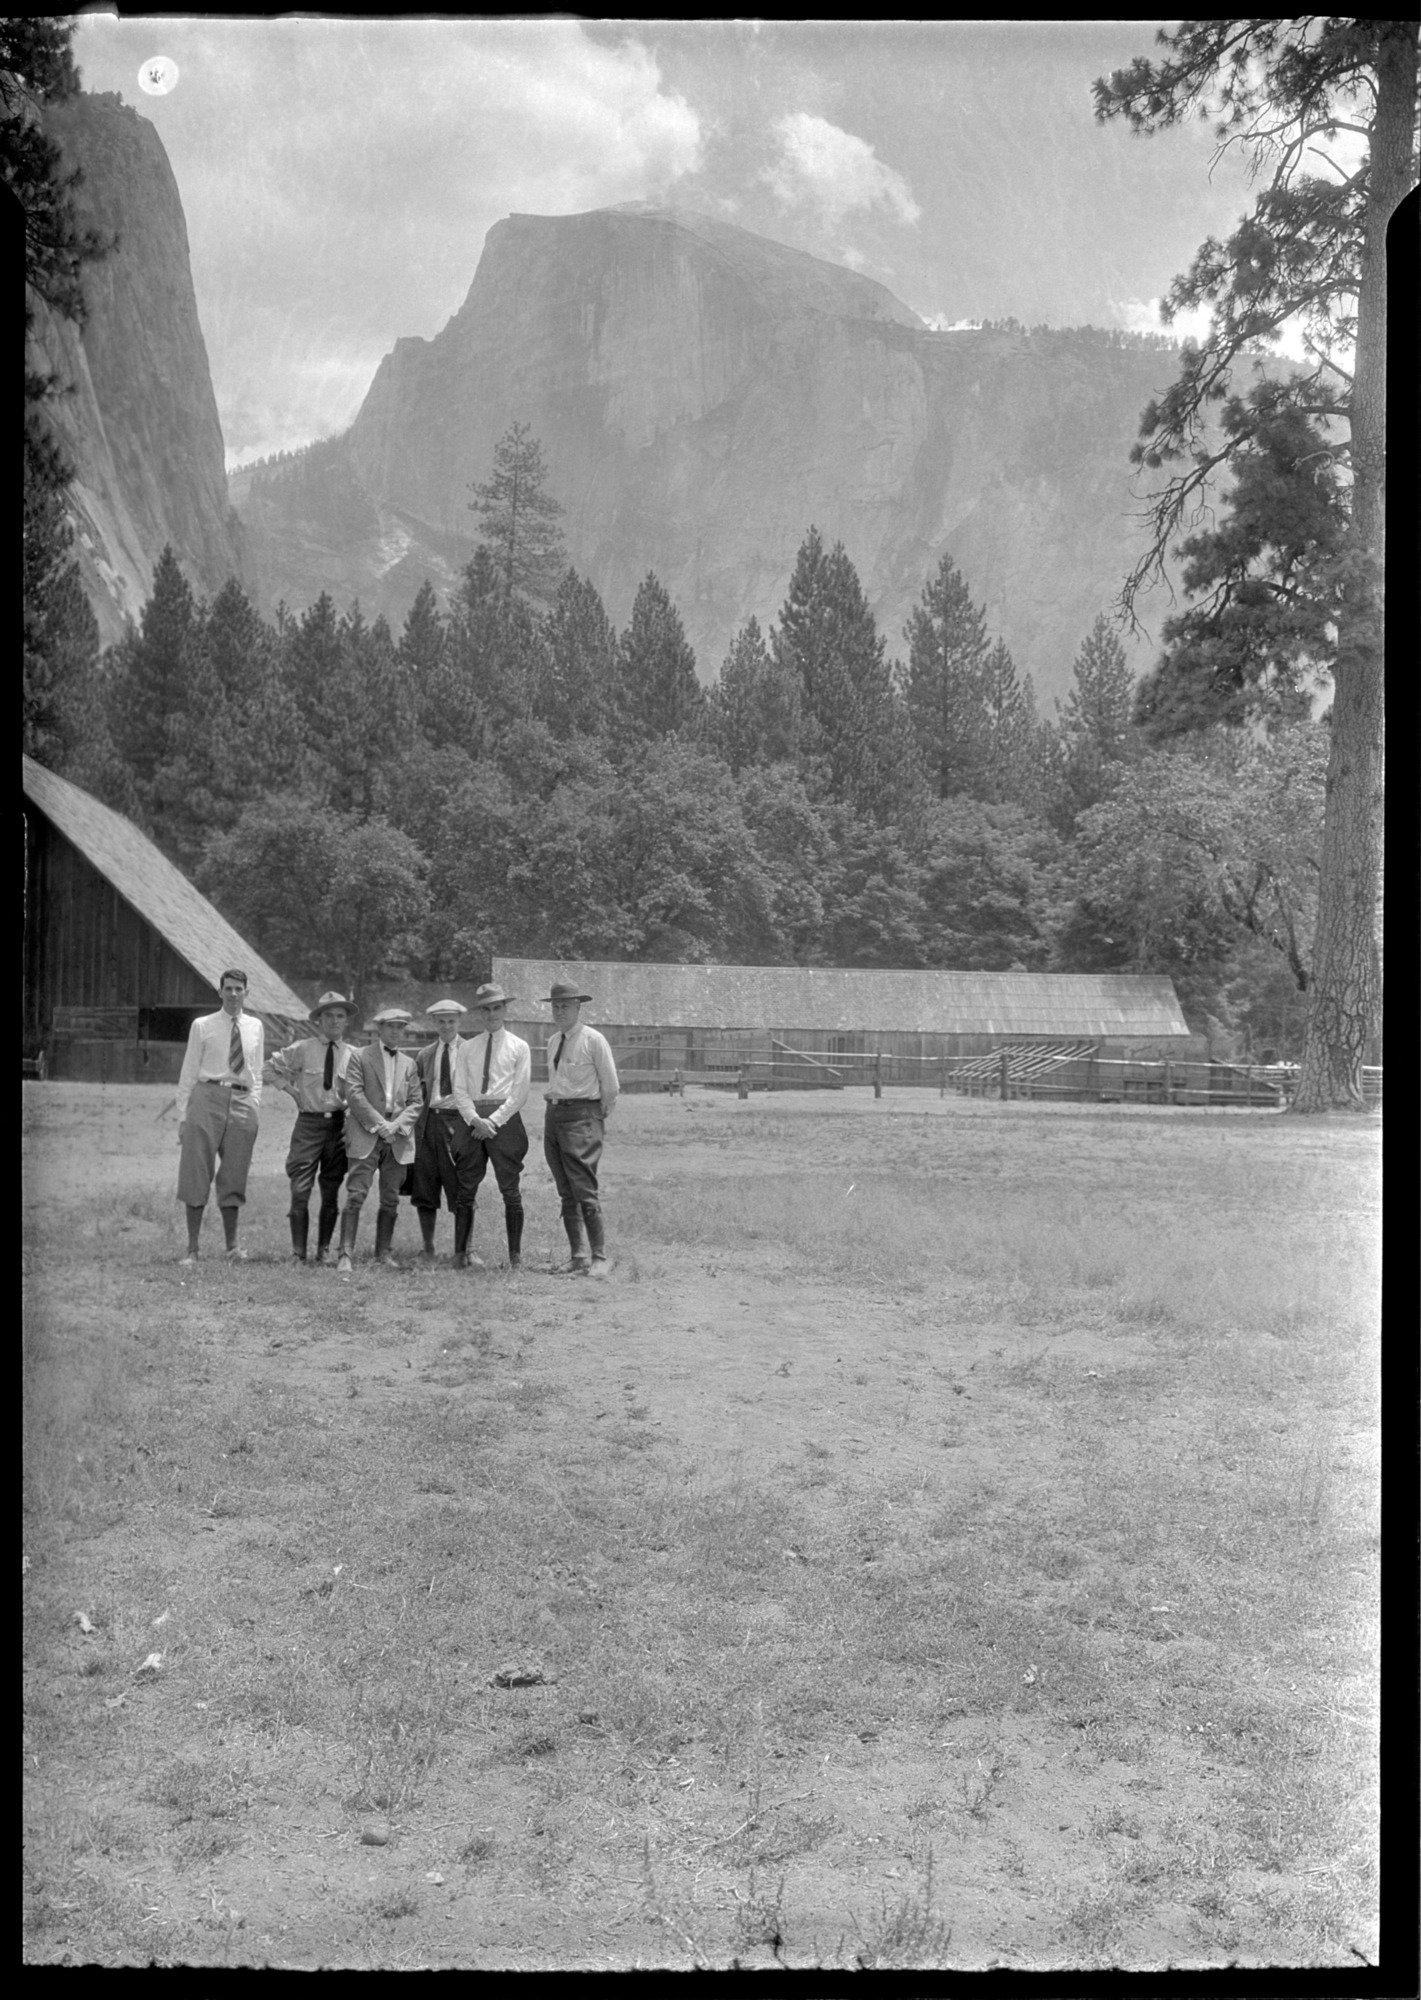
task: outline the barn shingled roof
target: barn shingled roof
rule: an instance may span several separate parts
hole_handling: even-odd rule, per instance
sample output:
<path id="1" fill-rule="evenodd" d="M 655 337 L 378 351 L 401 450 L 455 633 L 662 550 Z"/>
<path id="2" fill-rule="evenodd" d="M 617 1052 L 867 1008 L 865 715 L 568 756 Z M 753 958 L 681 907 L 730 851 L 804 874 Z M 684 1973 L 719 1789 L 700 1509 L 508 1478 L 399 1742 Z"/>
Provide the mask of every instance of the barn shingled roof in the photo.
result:
<path id="1" fill-rule="evenodd" d="M 23 760 L 24 793 L 189 966 L 216 989 L 221 972 L 231 966 L 248 971 L 248 1009 L 280 1023 L 298 1023 L 309 1019 L 307 1004 L 257 955 L 239 933 L 133 823 L 80 788 L 25 756 Z"/>
<path id="2" fill-rule="evenodd" d="M 571 981 L 594 997 L 588 1017 L 622 1026 L 749 1028 L 1125 1038 L 1186 1037 L 1189 1032 L 1169 977 L 1143 974 L 1049 974 L 559 961 L 495 958 L 492 975 L 520 998 L 513 1011 L 522 1019 L 531 999 L 547 997 L 552 981 Z"/>

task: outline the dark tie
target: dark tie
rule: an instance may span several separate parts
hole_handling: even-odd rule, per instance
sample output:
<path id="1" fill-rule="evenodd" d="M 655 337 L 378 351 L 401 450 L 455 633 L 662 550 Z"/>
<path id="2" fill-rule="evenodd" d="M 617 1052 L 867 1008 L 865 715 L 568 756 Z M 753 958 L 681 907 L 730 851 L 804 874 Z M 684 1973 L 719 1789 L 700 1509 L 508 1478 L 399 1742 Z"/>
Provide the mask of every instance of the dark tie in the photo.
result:
<path id="1" fill-rule="evenodd" d="M 328 1042 L 325 1055 L 323 1075 L 323 1089 L 327 1092 L 332 1091 L 334 1078 L 334 1045 Z"/>
<path id="2" fill-rule="evenodd" d="M 235 1075 L 239 1075 L 244 1067 L 245 1059 L 240 1028 L 240 1016 L 232 1019 L 231 1037 L 229 1047 L 229 1069 Z"/>
<path id="3" fill-rule="evenodd" d="M 481 1090 L 481 1096 L 486 1097 L 488 1093 L 493 1035 L 493 1031 L 489 1031 L 487 1036 Z"/>
<path id="4" fill-rule="evenodd" d="M 553 1067 L 555 1071 L 558 1068 L 567 1038 L 564 1032 L 560 1037 L 558 1048 L 553 1060 Z"/>
<path id="5" fill-rule="evenodd" d="M 443 1048 L 440 1067 L 440 1097 L 447 1097 L 452 1094 L 452 1083 L 449 1045 L 446 1043 Z"/>

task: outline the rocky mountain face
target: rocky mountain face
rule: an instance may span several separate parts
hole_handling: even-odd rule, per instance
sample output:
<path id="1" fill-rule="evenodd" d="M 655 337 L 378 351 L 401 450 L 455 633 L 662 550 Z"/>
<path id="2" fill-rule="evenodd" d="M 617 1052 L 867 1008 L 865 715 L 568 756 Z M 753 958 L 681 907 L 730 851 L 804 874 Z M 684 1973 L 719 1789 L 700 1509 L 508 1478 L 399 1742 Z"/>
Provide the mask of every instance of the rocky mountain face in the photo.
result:
<path id="1" fill-rule="evenodd" d="M 112 95 L 81 95 L 48 111 L 45 125 L 85 176 L 77 201 L 83 218 L 119 240 L 113 254 L 85 272 L 90 315 L 83 332 L 39 309 L 34 340 L 44 361 L 71 389 L 52 403 L 55 428 L 77 471 L 70 495 L 79 565 L 105 644 L 121 636 L 127 618 L 136 619 L 151 589 L 153 566 L 165 543 L 171 543 L 186 575 L 200 593 L 213 596 L 230 574 L 244 574 L 239 525 L 227 498 L 222 437 L 190 273 L 187 232 L 179 193 L 161 140 L 152 125 Z"/>
<path id="2" fill-rule="evenodd" d="M 653 570 L 677 603 L 705 680 L 715 677 L 735 632 L 752 613 L 766 626 L 781 607 L 797 550 L 810 524 L 847 547 L 893 652 L 925 580 L 948 550 L 1021 670 L 1048 696 L 1065 691 L 1078 643 L 1114 597 L 1139 540 L 1127 455 L 1144 405 L 1176 372 L 1170 353 L 1112 344 L 1104 334 L 933 332 L 882 287 L 854 273 L 690 212 L 640 206 L 565 217 L 512 216 L 491 229 L 466 303 L 435 339 L 402 339 L 381 364 L 353 427 L 340 439 L 232 483 L 264 605 L 306 606 L 322 588 L 400 623 L 424 575 L 447 590 L 472 549 L 470 484 L 488 478 L 497 439 L 520 420 L 541 440 L 572 563 L 596 584 L 615 623 L 625 625 L 638 583 Z"/>

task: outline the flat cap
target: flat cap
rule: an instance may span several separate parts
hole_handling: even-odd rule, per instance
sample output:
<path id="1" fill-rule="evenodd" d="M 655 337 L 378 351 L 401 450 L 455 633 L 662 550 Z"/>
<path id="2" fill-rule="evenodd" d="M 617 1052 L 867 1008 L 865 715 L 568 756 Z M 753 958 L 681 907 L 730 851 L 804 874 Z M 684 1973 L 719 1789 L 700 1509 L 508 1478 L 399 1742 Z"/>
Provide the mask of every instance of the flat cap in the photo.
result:
<path id="1" fill-rule="evenodd" d="M 409 1010 L 398 1007 L 389 1007 L 376 1014 L 373 1018 L 375 1025 L 388 1024 L 396 1024 L 401 1025 L 408 1024 L 413 1018 Z"/>
<path id="2" fill-rule="evenodd" d="M 465 1006 L 451 998 L 446 998 L 433 1003 L 424 1010 L 429 1017 L 449 1016 L 460 1017 L 468 1011 Z"/>

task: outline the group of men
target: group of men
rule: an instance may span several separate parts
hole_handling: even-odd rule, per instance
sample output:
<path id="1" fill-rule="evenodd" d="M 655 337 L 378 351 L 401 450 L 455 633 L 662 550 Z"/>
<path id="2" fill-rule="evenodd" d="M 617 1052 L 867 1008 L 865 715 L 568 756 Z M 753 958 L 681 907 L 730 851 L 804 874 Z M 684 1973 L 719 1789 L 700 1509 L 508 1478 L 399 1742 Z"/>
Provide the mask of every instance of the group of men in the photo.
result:
<path id="1" fill-rule="evenodd" d="M 214 1185 L 228 1259 L 246 1257 L 237 1239 L 264 1081 L 288 1093 L 298 1107 L 285 1168 L 291 1185 L 290 1225 L 293 1262 L 307 1263 L 312 1191 L 320 1187 L 314 1263 L 328 1263 L 334 1245 L 338 1273 L 352 1272 L 362 1208 L 372 1187 L 378 1188 L 374 1260 L 396 1269 L 392 1246 L 401 1195 L 410 1196 L 422 1231 L 421 1263 L 433 1264 L 440 1198 L 454 1216 L 455 1267 L 484 1268 L 470 1247 L 478 1192 L 491 1165 L 503 1203 L 509 1270 L 521 1269 L 524 1214 L 520 1181 L 530 1142 L 522 1115 L 531 1084 L 531 1047 L 504 1024 L 511 997 L 493 982 L 478 987 L 469 1009 L 450 997 L 428 1007 L 438 1037 L 412 1057 L 400 1047 L 414 1017 L 402 1007 L 387 1007 L 373 1018 L 377 1038 L 361 1048 L 347 1040 L 352 1004 L 337 991 L 322 993 L 311 1013 L 315 1033 L 265 1058 L 262 1021 L 245 1011 L 248 977 L 231 969 L 220 976 L 221 1011 L 193 1022 L 177 1090 L 180 1157 L 177 1198 L 186 1208 L 188 1243 L 183 1265 L 197 1263 L 206 1204 Z M 603 1279 L 609 1270 L 597 1179 L 605 1126 L 620 1089 L 607 1039 L 579 1018 L 592 996 L 555 982 L 546 1001 L 553 1013 L 545 1094 L 544 1155 L 558 1192 L 570 1256 L 558 1274 Z M 461 1025 L 471 1011 L 479 1028 L 466 1038 Z"/>

